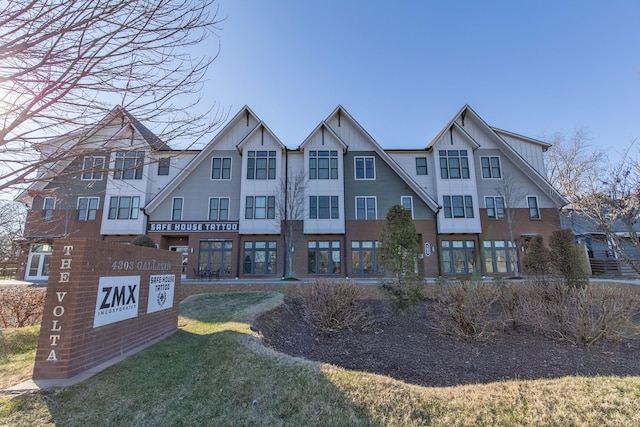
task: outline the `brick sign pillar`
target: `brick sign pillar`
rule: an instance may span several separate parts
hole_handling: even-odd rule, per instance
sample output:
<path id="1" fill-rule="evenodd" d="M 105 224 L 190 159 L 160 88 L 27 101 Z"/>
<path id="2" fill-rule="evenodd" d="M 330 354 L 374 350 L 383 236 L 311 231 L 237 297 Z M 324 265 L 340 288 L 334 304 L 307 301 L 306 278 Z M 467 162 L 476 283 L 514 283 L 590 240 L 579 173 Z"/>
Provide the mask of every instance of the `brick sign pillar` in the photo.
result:
<path id="1" fill-rule="evenodd" d="M 157 249 L 86 239 L 65 239 L 54 241 L 47 292 L 33 374 L 33 380 L 68 379 L 131 351 L 152 344 L 176 331 L 178 318 L 178 302 L 174 300 L 175 290 L 180 284 L 182 258 L 180 253 Z"/>

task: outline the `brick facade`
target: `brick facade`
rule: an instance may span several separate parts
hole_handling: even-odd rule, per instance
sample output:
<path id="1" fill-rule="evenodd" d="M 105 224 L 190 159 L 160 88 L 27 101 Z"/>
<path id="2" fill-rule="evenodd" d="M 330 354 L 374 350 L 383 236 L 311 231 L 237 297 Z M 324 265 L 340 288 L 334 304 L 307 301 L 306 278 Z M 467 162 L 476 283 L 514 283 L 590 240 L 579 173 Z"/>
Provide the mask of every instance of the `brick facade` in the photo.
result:
<path id="1" fill-rule="evenodd" d="M 65 379 L 73 377 L 136 348 L 153 342 L 177 330 L 178 310 L 178 301 L 171 296 L 180 285 L 181 258 L 179 253 L 145 247 L 131 246 L 88 239 L 61 239 L 54 242 L 50 273 L 40 335 L 33 374 L 34 379 Z M 148 303 L 150 291 L 150 279 L 152 275 L 158 277 L 174 277 L 174 287 L 168 293 L 158 299 L 166 308 L 148 314 Z M 101 305 L 110 307 L 110 311 L 128 310 L 132 318 L 94 327 L 97 308 Z M 120 276 L 124 282 L 126 276 L 140 285 L 126 285 L 120 288 L 113 285 L 99 293 L 100 279 L 111 278 L 117 282 Z M 163 293 L 157 286 L 151 292 L 154 297 Z"/>

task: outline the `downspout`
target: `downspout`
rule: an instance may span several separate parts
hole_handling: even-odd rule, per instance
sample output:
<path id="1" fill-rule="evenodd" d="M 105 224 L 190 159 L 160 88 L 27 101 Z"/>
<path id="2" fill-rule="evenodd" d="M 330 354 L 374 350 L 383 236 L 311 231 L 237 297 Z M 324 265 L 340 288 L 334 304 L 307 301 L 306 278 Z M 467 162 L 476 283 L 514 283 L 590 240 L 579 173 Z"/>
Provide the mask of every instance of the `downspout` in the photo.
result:
<path id="1" fill-rule="evenodd" d="M 143 213 L 145 218 L 144 225 L 144 234 L 147 234 L 148 229 L 149 215 L 146 211 L 144 207 L 139 208 L 139 210 Z"/>
<path id="2" fill-rule="evenodd" d="M 435 215 L 434 220 L 435 218 L 436 232 L 436 247 L 431 249 L 433 253 L 434 251 L 436 254 L 438 270 L 438 276 L 442 278 L 442 269 L 440 247 L 440 239 L 438 223 L 438 215 L 442 207 L 438 205 Z"/>
<path id="3" fill-rule="evenodd" d="M 476 239 L 478 246 L 477 257 L 477 261 L 479 264 L 479 268 L 475 268 L 477 272 L 479 269 L 480 275 L 484 277 L 484 270 L 483 272 L 484 266 L 484 248 L 481 246 L 480 233 L 476 233 Z"/>
<path id="4" fill-rule="evenodd" d="M 287 269 L 289 253 L 289 245 L 286 238 L 287 234 L 288 222 L 288 150 L 285 146 L 285 169 L 284 192 L 284 218 L 285 219 L 281 220 L 280 227 L 281 227 L 280 231 L 283 238 L 284 247 L 283 254 L 284 254 L 283 259 L 283 272 L 282 277 L 283 279 L 287 277 Z M 283 222 L 285 229 L 284 233 L 282 232 Z"/>

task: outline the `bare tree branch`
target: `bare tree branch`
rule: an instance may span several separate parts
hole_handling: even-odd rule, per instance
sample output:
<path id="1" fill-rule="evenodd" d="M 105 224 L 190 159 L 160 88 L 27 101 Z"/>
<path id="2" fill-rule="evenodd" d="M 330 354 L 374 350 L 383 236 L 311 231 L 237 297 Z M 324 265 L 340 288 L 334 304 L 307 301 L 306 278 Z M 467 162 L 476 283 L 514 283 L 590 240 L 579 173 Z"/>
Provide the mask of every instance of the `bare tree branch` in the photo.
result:
<path id="1" fill-rule="evenodd" d="M 547 176 L 551 184 L 565 197 L 570 200 L 588 193 L 592 187 L 594 176 L 598 176 L 603 170 L 606 154 L 603 150 L 591 150 L 589 144 L 589 138 L 585 129 L 577 129 L 573 134 L 568 136 L 560 132 L 556 133 L 546 140 L 553 145 L 546 153 Z"/>
<path id="2" fill-rule="evenodd" d="M 13 187 L 33 177 L 36 170 L 77 153 L 69 153 L 69 145 L 52 146 L 48 139 L 78 131 L 84 127 L 97 123 L 118 105 L 126 109 L 133 117 L 149 126 L 161 140 L 186 148 L 208 136 L 220 121 L 222 113 L 215 104 L 205 105 L 201 92 L 208 68 L 216 58 L 219 50 L 219 42 L 206 44 L 218 30 L 218 10 L 214 0 L 109 0 L 105 1 L 63 0 L 34 1 L 20 0 L 0 0 L 0 153 L 0 190 Z M 82 134 L 78 134 L 78 143 L 82 147 Z"/>

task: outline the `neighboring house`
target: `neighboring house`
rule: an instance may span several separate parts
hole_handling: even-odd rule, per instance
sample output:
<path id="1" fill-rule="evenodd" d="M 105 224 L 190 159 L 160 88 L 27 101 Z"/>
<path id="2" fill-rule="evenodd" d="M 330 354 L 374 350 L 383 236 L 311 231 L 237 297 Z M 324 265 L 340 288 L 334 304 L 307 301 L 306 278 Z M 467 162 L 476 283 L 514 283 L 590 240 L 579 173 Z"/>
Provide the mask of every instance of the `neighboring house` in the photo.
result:
<path id="1" fill-rule="evenodd" d="M 17 274 L 27 280 L 44 281 L 48 278 L 53 238 L 84 237 L 129 243 L 133 236 L 145 233 L 147 222 L 141 208 L 182 169 L 195 153 L 175 152 L 122 108 L 116 107 L 99 123 L 82 131 L 51 141 L 48 147 L 60 147 L 71 153 L 78 152 L 78 155 L 58 155 L 60 159 L 42 168 L 39 175 L 41 179 L 30 186 L 16 198 L 29 207 L 22 244 L 24 256 Z"/>
<path id="2" fill-rule="evenodd" d="M 86 155 L 53 167 L 43 178 L 48 180 L 33 185 L 17 199 L 31 207 L 25 234 L 28 240 L 25 279 L 46 279 L 48 254 L 53 237 L 84 236 L 127 243 L 137 234 L 148 233 L 161 248 L 183 252 L 186 278 L 212 274 L 229 277 L 277 278 L 285 275 L 286 257 L 293 257 L 296 277 L 368 277 L 382 275 L 377 243 L 389 207 L 400 204 L 411 212 L 423 252 L 415 265 L 426 277 L 471 275 L 514 276 L 529 239 L 537 234 L 546 238 L 560 227 L 558 211 L 567 202 L 546 182 L 543 155 L 549 144 L 488 126 L 469 106 L 464 106 L 424 149 L 383 149 L 343 107 L 338 107 L 294 149 L 288 149 L 248 106 L 241 109 L 201 151 L 173 152 L 121 109 L 117 109 L 95 128 L 95 157 L 109 163 L 109 170 L 86 182 L 91 166 L 101 162 Z M 282 221 L 283 182 L 303 178 L 303 216 L 293 219 L 295 235 L 284 248 Z M 134 167 L 120 171 L 121 160 L 133 162 Z M 57 184 L 50 180 L 58 175 L 66 177 Z M 503 190 L 507 182 L 514 184 L 508 193 Z"/>
<path id="3" fill-rule="evenodd" d="M 637 276 L 637 274 L 629 264 L 619 256 L 612 241 L 608 238 L 606 233 L 584 215 L 567 208 L 560 211 L 561 227 L 572 229 L 577 242 L 584 245 L 593 275 L 610 275 Z M 612 224 L 613 229 L 617 236 L 621 238 L 622 244 L 620 249 L 630 261 L 640 263 L 640 252 L 630 241 L 629 232 L 621 221 Z M 640 224 L 635 224 L 635 231 L 640 233 Z"/>

